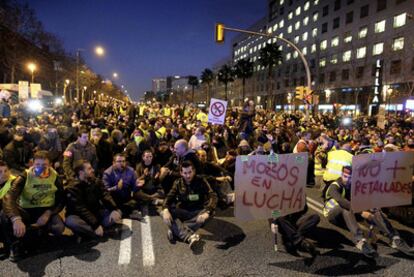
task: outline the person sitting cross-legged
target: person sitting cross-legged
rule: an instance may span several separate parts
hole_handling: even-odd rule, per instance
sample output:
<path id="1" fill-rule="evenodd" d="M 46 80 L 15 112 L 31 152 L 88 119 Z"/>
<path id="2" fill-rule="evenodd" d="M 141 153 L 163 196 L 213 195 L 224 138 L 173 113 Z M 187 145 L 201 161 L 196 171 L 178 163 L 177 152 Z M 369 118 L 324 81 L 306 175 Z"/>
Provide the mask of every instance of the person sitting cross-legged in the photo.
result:
<path id="1" fill-rule="evenodd" d="M 197 176 L 194 165 L 188 161 L 184 161 L 180 166 L 181 177 L 175 181 L 164 202 L 162 214 L 163 220 L 167 225 L 169 229 L 167 235 L 170 242 L 173 243 L 177 238 L 182 241 L 189 243 L 191 249 L 196 250 L 200 245 L 200 236 L 195 232 L 205 224 L 208 219 L 212 216 L 217 204 L 217 195 L 206 180 Z"/>
<path id="2" fill-rule="evenodd" d="M 104 235 L 104 228 L 120 222 L 122 213 L 117 207 L 115 202 L 100 180 L 95 177 L 94 170 L 89 161 L 81 160 L 76 162 L 74 169 L 76 178 L 70 181 L 66 189 L 67 202 L 66 211 L 66 225 L 81 239 L 95 239 Z"/>

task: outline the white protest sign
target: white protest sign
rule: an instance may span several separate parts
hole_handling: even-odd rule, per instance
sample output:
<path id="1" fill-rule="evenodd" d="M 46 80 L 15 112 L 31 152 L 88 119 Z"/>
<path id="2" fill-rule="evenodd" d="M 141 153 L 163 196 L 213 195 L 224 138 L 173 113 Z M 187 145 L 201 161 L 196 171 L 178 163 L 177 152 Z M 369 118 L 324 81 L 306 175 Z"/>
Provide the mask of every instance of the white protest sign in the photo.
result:
<path id="1" fill-rule="evenodd" d="M 364 154 L 353 157 L 352 166 L 353 170 L 352 174 L 351 195 L 351 209 L 356 212 L 367 210 L 374 208 L 388 207 L 404 205 L 409 205 L 412 201 L 412 178 L 414 163 L 414 152 L 383 152 L 385 153 Z"/>
<path id="2" fill-rule="evenodd" d="M 29 98 L 29 82 L 27 81 L 19 81 L 18 85 L 18 89 L 19 101 L 23 101 Z"/>
<path id="3" fill-rule="evenodd" d="M 208 122 L 214 124 L 220 125 L 224 124 L 226 113 L 227 105 L 227 101 L 224 101 L 219 99 L 211 98 L 208 116 Z"/>
<path id="4" fill-rule="evenodd" d="M 305 188 L 307 176 L 308 158 L 308 153 L 298 153 L 294 154 L 273 155 L 269 156 L 265 155 L 238 156 L 236 161 L 235 184 L 235 218 L 246 221 L 250 220 L 275 218 L 303 210 L 305 203 Z"/>

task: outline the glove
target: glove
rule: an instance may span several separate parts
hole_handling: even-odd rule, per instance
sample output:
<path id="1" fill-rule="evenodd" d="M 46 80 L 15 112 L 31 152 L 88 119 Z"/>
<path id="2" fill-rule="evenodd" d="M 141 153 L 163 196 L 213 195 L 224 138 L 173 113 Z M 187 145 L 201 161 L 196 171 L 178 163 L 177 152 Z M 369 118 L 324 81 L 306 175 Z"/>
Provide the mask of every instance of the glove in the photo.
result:
<path id="1" fill-rule="evenodd" d="M 196 221 L 198 224 L 202 224 L 209 218 L 209 214 L 206 212 L 199 214 L 196 220 Z"/>
<path id="2" fill-rule="evenodd" d="M 172 218 L 171 214 L 168 209 L 164 209 L 163 213 L 162 214 L 163 219 L 164 223 L 168 225 L 169 226 L 170 226 L 172 222 Z"/>

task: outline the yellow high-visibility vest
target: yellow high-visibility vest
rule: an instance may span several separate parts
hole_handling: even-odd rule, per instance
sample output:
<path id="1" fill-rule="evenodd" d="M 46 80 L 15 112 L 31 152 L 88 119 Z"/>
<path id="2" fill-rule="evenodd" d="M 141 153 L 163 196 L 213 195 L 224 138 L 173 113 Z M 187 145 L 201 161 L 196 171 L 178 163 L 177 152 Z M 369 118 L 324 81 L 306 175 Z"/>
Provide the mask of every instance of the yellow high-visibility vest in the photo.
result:
<path id="1" fill-rule="evenodd" d="M 332 181 L 336 180 L 341 177 L 342 173 L 342 168 L 345 166 L 351 166 L 352 164 L 352 159 L 353 155 L 345 150 L 333 150 L 335 151 L 330 151 L 328 154 L 328 160 L 325 172 L 324 171 L 323 180 L 326 181 Z"/>

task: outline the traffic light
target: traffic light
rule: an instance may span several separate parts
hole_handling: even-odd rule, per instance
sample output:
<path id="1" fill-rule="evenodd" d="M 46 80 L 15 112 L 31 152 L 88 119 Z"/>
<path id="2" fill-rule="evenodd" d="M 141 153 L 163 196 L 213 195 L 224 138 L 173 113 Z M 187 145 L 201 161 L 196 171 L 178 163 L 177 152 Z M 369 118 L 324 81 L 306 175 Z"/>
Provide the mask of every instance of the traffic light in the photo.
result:
<path id="1" fill-rule="evenodd" d="M 224 24 L 220 23 L 216 23 L 215 26 L 215 41 L 218 43 L 223 43 L 224 41 Z"/>
<path id="2" fill-rule="evenodd" d="M 302 100 L 304 99 L 304 96 L 306 88 L 302 86 L 299 86 L 297 87 L 296 88 L 295 98 L 297 99 Z"/>
<path id="3" fill-rule="evenodd" d="M 306 100 L 307 104 L 312 104 L 313 102 L 313 95 L 314 91 L 313 91 L 307 87 L 305 87 L 305 91 L 304 100 Z"/>

